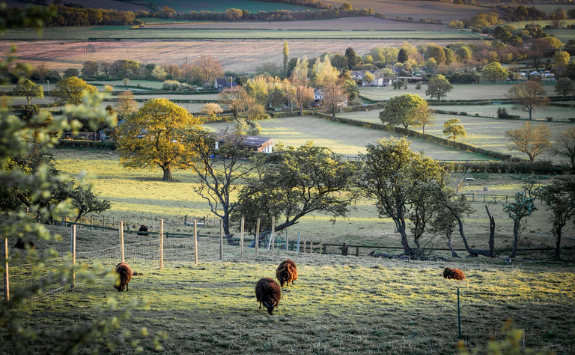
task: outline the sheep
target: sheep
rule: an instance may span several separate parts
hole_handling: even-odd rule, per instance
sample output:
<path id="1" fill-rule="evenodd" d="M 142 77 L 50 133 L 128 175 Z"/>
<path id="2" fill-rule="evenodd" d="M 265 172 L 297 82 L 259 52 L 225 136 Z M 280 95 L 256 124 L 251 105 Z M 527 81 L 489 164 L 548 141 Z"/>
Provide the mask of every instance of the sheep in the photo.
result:
<path id="1" fill-rule="evenodd" d="M 33 242 L 31 241 L 24 242 L 21 238 L 18 238 L 16 245 L 15 243 L 15 248 L 24 250 L 25 248 L 26 250 L 26 245 L 28 245 L 30 249 L 34 249 L 35 247 Z"/>
<path id="2" fill-rule="evenodd" d="M 281 298 L 281 288 L 278 283 L 274 280 L 270 278 L 263 278 L 258 281 L 255 289 L 257 301 L 260 303 L 259 309 L 261 309 L 263 303 L 266 307 L 270 315 L 274 315 L 273 314 L 274 307 L 278 306 Z"/>
<path id="3" fill-rule="evenodd" d="M 123 262 L 116 265 L 116 269 L 115 271 L 119 276 L 119 280 L 117 280 L 115 285 L 113 286 L 119 291 L 117 292 L 122 292 L 125 286 L 127 292 L 129 289 L 128 284 L 130 281 L 133 273 L 132 272 L 131 268 L 125 263 Z"/>
<path id="4" fill-rule="evenodd" d="M 140 227 L 138 232 L 137 233 L 138 235 L 142 235 L 147 236 L 149 235 L 148 230 L 148 229 L 145 225 L 141 225 L 141 227 Z"/>
<path id="5" fill-rule="evenodd" d="M 460 280 L 464 280 L 465 278 L 465 276 L 463 272 L 459 269 L 452 269 L 448 267 L 447 266 L 444 270 L 443 274 L 444 278 L 451 279 Z"/>
<path id="6" fill-rule="evenodd" d="M 298 278 L 296 263 L 289 259 L 287 259 L 281 263 L 276 270 L 276 276 L 282 287 L 287 283 L 288 286 L 290 282 L 293 283 Z"/>

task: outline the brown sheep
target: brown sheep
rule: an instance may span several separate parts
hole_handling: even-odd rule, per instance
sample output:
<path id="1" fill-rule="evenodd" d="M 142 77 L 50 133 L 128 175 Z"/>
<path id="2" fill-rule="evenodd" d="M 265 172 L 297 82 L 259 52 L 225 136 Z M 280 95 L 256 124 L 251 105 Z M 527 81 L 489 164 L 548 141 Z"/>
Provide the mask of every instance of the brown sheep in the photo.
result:
<path id="1" fill-rule="evenodd" d="M 278 283 L 274 280 L 270 278 L 263 278 L 258 281 L 255 289 L 257 301 L 260 303 L 259 309 L 261 309 L 262 303 L 265 305 L 270 315 L 274 315 L 273 314 L 274 307 L 277 307 L 281 298 L 281 288 Z"/>
<path id="2" fill-rule="evenodd" d="M 447 266 L 444 270 L 443 274 L 444 278 L 451 279 L 460 280 L 464 280 L 465 278 L 465 276 L 463 272 L 459 269 L 452 269 L 448 267 Z"/>
<path id="3" fill-rule="evenodd" d="M 133 273 L 132 272 L 131 268 L 125 263 L 120 263 L 116 265 L 116 269 L 115 271 L 119 276 L 119 280 L 117 280 L 115 285 L 113 286 L 119 291 L 117 292 L 122 292 L 125 286 L 127 292 L 129 289 L 128 285 L 131 279 Z"/>
<path id="4" fill-rule="evenodd" d="M 31 241 L 24 242 L 21 238 L 18 238 L 16 245 L 15 243 L 15 248 L 22 249 L 22 250 L 26 249 L 26 245 L 28 245 L 30 249 L 34 249 L 35 247 L 33 242 Z"/>
<path id="5" fill-rule="evenodd" d="M 298 278 L 296 263 L 289 259 L 287 259 L 281 263 L 276 270 L 276 276 L 282 287 L 287 283 L 288 286 L 290 282 L 293 283 Z"/>

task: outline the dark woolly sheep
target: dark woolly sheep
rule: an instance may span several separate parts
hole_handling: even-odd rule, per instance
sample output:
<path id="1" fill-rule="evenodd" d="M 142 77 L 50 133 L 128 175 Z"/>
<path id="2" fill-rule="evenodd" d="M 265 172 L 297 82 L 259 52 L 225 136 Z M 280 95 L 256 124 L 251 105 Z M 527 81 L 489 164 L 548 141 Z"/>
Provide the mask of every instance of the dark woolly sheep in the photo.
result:
<path id="1" fill-rule="evenodd" d="M 30 249 L 34 249 L 34 243 L 31 241 L 25 242 L 20 238 L 18 238 L 16 245 L 15 243 L 15 248 L 24 250 L 26 247 L 26 245 L 28 245 Z"/>
<path id="2" fill-rule="evenodd" d="M 137 233 L 138 235 L 142 235 L 147 236 L 149 235 L 148 230 L 148 229 L 145 225 L 141 225 L 141 227 L 140 227 L 138 232 Z"/>
<path id="3" fill-rule="evenodd" d="M 444 270 L 443 274 L 444 278 L 451 279 L 460 280 L 464 280 L 465 278 L 465 276 L 463 272 L 459 269 L 452 269 L 448 267 L 447 266 Z"/>
<path id="4" fill-rule="evenodd" d="M 122 292 L 126 287 L 126 291 L 130 291 L 128 285 L 131 279 L 133 273 L 132 272 L 131 268 L 125 263 L 120 263 L 116 265 L 116 272 L 119 276 L 119 280 L 117 280 L 115 285 L 113 286 L 119 291 L 117 292 Z"/>
<path id="5" fill-rule="evenodd" d="M 276 270 L 276 276 L 282 288 L 286 282 L 288 286 L 290 282 L 293 283 L 298 277 L 296 264 L 292 260 L 288 259 L 281 263 Z"/>
<path id="6" fill-rule="evenodd" d="M 260 303 L 259 309 L 261 309 L 262 303 L 266 306 L 269 314 L 272 315 L 273 313 L 274 307 L 278 306 L 281 298 L 281 288 L 278 283 L 274 280 L 270 278 L 263 278 L 258 281 L 255 289 L 257 301 Z"/>

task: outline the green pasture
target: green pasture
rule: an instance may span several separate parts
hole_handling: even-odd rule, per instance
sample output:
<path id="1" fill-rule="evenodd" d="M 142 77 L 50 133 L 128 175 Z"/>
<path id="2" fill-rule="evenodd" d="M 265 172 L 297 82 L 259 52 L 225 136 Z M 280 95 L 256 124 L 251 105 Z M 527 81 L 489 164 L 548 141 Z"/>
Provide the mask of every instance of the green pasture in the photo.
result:
<path id="1" fill-rule="evenodd" d="M 475 114 L 479 114 L 481 116 L 492 116 L 497 117 L 497 108 L 505 108 L 510 115 L 518 115 L 526 119 L 530 118 L 528 112 L 520 110 L 513 110 L 513 105 L 503 104 L 495 104 L 491 105 L 460 105 L 454 106 L 446 105 L 430 106 L 431 109 L 436 110 L 440 110 L 460 112 L 466 112 L 470 115 L 474 116 Z M 575 118 L 575 112 L 574 108 L 553 106 L 537 108 L 532 115 L 533 119 L 538 120 L 543 120 L 547 121 L 546 117 L 551 117 L 556 121 L 568 121 L 569 118 Z"/>
<path id="2" fill-rule="evenodd" d="M 133 81 L 131 78 L 127 85 L 133 88 L 126 88 L 122 80 L 102 81 L 88 81 L 88 84 L 93 85 L 101 86 L 110 85 L 115 90 L 134 90 L 133 86 L 141 86 L 143 90 L 148 88 L 155 89 L 161 89 L 163 86 L 163 81 L 139 80 L 134 79 Z"/>
<path id="3" fill-rule="evenodd" d="M 223 12 L 228 9 L 233 8 L 244 10 L 254 13 L 261 11 L 272 11 L 283 10 L 298 11 L 315 10 L 314 8 L 282 3 L 271 3 L 246 0 L 220 0 L 216 1 L 196 0 L 158 0 L 154 2 L 157 5 L 162 5 L 170 7 L 180 13 L 194 11 L 198 12 L 202 11 L 219 12 Z"/>
<path id="4" fill-rule="evenodd" d="M 560 40 L 563 44 L 565 44 L 571 39 L 575 39 L 575 30 L 573 29 L 562 28 L 560 29 L 546 29 L 544 32 L 548 33 L 549 35 L 554 36 Z M 571 24 L 575 24 L 575 22 L 571 22 Z"/>
<path id="5" fill-rule="evenodd" d="M 214 102 L 218 102 L 219 98 L 218 94 L 177 94 L 165 93 L 167 94 L 143 94 L 133 95 L 134 99 L 146 99 L 165 98 L 171 100 L 210 100 Z"/>
<path id="6" fill-rule="evenodd" d="M 497 99 L 505 99 L 505 96 L 512 85 L 504 84 L 455 84 L 453 90 L 443 99 L 448 100 L 474 100 Z M 372 100 L 379 101 L 407 93 L 416 94 L 428 100 L 433 99 L 425 94 L 427 87 L 425 83 L 420 90 L 416 89 L 414 84 L 409 84 L 407 89 L 401 89 L 397 90 L 392 87 L 380 87 L 360 88 L 360 94 Z M 554 91 L 554 86 L 550 85 L 544 86 L 548 95 L 556 95 Z"/>
<path id="7" fill-rule="evenodd" d="M 325 146 L 340 154 L 348 156 L 356 156 L 360 153 L 366 153 L 365 146 L 369 143 L 375 143 L 382 138 L 399 137 L 392 133 L 385 131 L 353 126 L 337 122 L 333 122 L 310 116 L 296 117 L 258 121 L 262 129 L 260 135 L 273 138 L 274 144 L 280 142 L 288 146 L 299 146 L 304 144 L 308 141 L 312 141 L 317 145 Z M 411 148 L 416 151 L 424 151 L 426 155 L 438 160 L 488 160 L 489 158 L 473 153 L 466 152 L 432 143 L 416 138 L 410 138 L 412 142 Z M 216 130 L 232 129 L 234 123 L 222 122 L 224 123 L 209 123 L 204 126 Z"/>
<path id="8" fill-rule="evenodd" d="M 243 257 L 237 256 L 222 262 L 194 264 L 187 260 L 166 262 L 163 270 L 155 269 L 155 261 L 133 270 L 143 274 L 132 278 L 129 292 L 118 293 L 113 287 L 114 277 L 100 278 L 94 284 L 77 286 L 74 292 L 66 292 L 28 304 L 25 310 L 24 324 L 44 330 L 66 330 L 72 325 L 79 326 L 93 318 L 95 308 L 104 307 L 110 298 L 116 298 L 118 308 L 127 306 L 132 298 L 142 301 L 148 306 L 134 310 L 130 319 L 121 322 L 123 328 L 130 331 L 136 340 L 139 328 L 146 327 L 150 335 L 162 330 L 169 336 L 161 342 L 164 354 L 296 354 L 364 354 L 383 353 L 406 354 L 457 354 L 458 333 L 457 322 L 457 291 L 459 287 L 461 314 L 461 330 L 464 342 L 468 347 L 485 349 L 488 339 L 502 339 L 501 330 L 507 320 L 513 319 L 513 326 L 526 332 L 521 345 L 528 348 L 553 349 L 559 354 L 575 353 L 573 312 L 575 301 L 573 268 L 523 264 L 506 265 L 501 261 L 488 262 L 483 259 L 463 259 L 447 262 L 409 262 L 378 259 L 267 251 L 256 254 L 251 250 Z M 281 301 L 271 317 L 256 301 L 254 287 L 261 277 L 274 277 L 277 265 L 287 258 L 293 259 L 298 265 L 298 279 L 295 284 L 283 288 Z M 443 279 L 441 272 L 445 266 L 462 268 L 468 280 L 461 282 Z M 150 338 L 140 342 L 146 354 L 155 352 Z M 49 339 L 39 338 L 33 344 L 31 351 L 39 351 Z M 109 353 L 114 354 L 131 353 L 119 347 Z M 117 261 L 103 260 L 108 268 Z M 118 244 L 116 236 L 106 244 Z"/>
<path id="9" fill-rule="evenodd" d="M 396 39 L 451 40 L 475 40 L 482 37 L 472 32 L 458 31 L 355 31 L 281 30 L 201 30 L 179 29 L 162 29 L 152 28 L 130 29 L 130 26 L 97 26 L 93 27 L 53 27 L 43 29 L 41 40 L 98 39 L 158 39 L 223 40 L 232 39 L 236 40 L 247 39 L 358 39 L 381 40 Z M 3 40 L 38 40 L 38 33 L 31 29 L 19 29 L 17 30 L 9 30 L 4 33 Z"/>
<path id="10" fill-rule="evenodd" d="M 450 106 L 440 107 L 432 106 L 433 110 L 439 108 L 452 111 L 467 111 L 471 116 L 436 114 L 435 124 L 432 126 L 426 126 L 425 133 L 437 136 L 444 137 L 442 132 L 445 121 L 454 118 L 459 119 L 467 132 L 467 137 L 458 137 L 457 140 L 480 147 L 512 155 L 519 158 L 526 159 L 526 155 L 516 151 L 510 151 L 508 147 L 509 139 L 505 137 L 505 131 L 520 128 L 527 121 L 523 120 L 507 120 L 495 118 L 481 117 L 474 117 L 472 108 L 488 108 L 492 110 L 496 107 L 506 107 L 509 112 L 513 115 L 510 105 L 487 106 L 481 105 L 474 106 Z M 371 111 L 344 113 L 337 115 L 340 117 L 349 118 L 374 123 L 381 123 L 379 116 L 380 109 Z M 574 123 L 568 122 L 558 122 L 538 121 L 530 123 L 537 125 L 543 123 L 549 127 L 552 133 L 552 139 L 561 132 L 574 126 Z M 543 159 L 557 161 L 562 161 L 562 159 L 550 154 L 544 154 L 536 159 Z M 556 109 L 562 109 L 556 111 L 563 111 L 563 108 L 547 107 L 544 112 Z M 421 127 L 409 127 L 411 129 L 422 132 Z M 573 109 L 564 109 L 568 111 Z"/>
<path id="11" fill-rule="evenodd" d="M 57 149 L 55 153 L 58 169 L 72 176 L 87 172 L 87 182 L 93 184 L 94 191 L 100 192 L 100 197 L 111 201 L 112 209 L 94 217 L 97 223 L 104 217 L 109 225 L 114 217 L 116 223 L 123 218 L 133 226 L 136 219 L 140 225 L 146 218 L 148 226 L 153 218 L 156 232 L 160 219 L 170 220 L 168 232 L 191 232 L 191 227 L 184 227 L 182 222 L 185 215 L 189 218 L 211 215 L 208 203 L 193 191 L 198 187 L 196 178 L 190 171 L 178 170 L 173 172 L 174 182 L 162 182 L 162 169 L 126 169 L 120 165 L 117 151 Z M 289 238 L 295 238 L 299 231 L 302 239 L 327 242 L 400 247 L 399 235 L 394 232 L 395 226 L 391 220 L 378 218 L 374 199 L 364 198 L 354 204 L 349 216 L 332 223 L 327 215 L 316 213 L 306 216 L 289 229 Z M 497 223 L 496 248 L 509 247 L 513 239 L 513 223 L 502 209 L 502 204 L 492 204 L 493 195 L 513 195 L 520 190 L 523 175 L 495 174 L 472 174 L 475 180 L 465 184 L 461 191 L 465 193 L 476 193 L 478 202 L 472 203 L 475 211 L 470 217 L 465 219 L 465 233 L 473 247 L 485 247 L 489 233 L 489 224 L 484 208 L 483 195 Z M 550 231 L 549 214 L 539 201 L 536 206 L 539 210 L 526 220 L 519 247 L 554 246 L 554 239 Z M 427 247 L 446 248 L 445 235 L 432 235 L 428 233 L 423 237 Z M 572 223 L 565 226 L 565 245 L 575 245 Z M 216 225 L 201 229 L 200 233 L 204 235 L 218 235 L 219 229 Z M 457 186 L 463 174 L 453 174 L 450 179 L 452 186 Z M 453 236 L 453 248 L 464 248 L 460 238 Z M 537 176 L 541 184 L 548 182 L 548 176 Z M 437 252 L 444 257 L 450 257 L 449 252 Z M 366 255 L 371 250 L 362 248 L 361 254 Z M 233 224 L 232 229 L 238 232 L 239 226 Z M 307 122 L 309 127 L 314 122 Z"/>

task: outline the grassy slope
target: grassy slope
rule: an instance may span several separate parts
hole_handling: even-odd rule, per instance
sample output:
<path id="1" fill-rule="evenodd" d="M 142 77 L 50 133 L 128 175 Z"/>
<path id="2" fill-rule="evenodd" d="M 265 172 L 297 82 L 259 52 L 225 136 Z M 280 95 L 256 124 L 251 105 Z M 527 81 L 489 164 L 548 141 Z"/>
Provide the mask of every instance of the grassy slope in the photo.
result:
<path id="1" fill-rule="evenodd" d="M 201 353 L 206 354 L 318 353 L 341 354 L 354 353 L 455 354 L 457 339 L 456 287 L 460 286 L 462 333 L 468 346 L 484 345 L 490 337 L 500 338 L 499 330 L 508 319 L 515 319 L 514 326 L 526 330 L 525 347 L 551 347 L 559 354 L 574 353 L 572 310 L 575 304 L 572 268 L 519 265 L 507 266 L 498 261 L 489 262 L 484 259 L 443 263 L 431 262 L 402 262 L 377 259 L 264 251 L 256 256 L 251 250 L 246 256 L 227 259 L 227 263 L 206 263 L 196 266 L 186 261 L 167 262 L 164 270 L 154 269 L 154 262 L 133 269 L 145 275 L 132 278 L 129 293 L 118 294 L 112 287 L 113 278 L 99 280 L 94 286 L 79 285 L 73 293 L 63 293 L 46 301 L 32 305 L 25 324 L 47 329 L 62 329 L 72 324 L 78 325 L 92 318 L 91 307 L 104 306 L 108 297 L 116 297 L 119 306 L 127 305 L 130 298 L 148 300 L 150 309 L 134 311 L 131 320 L 122 323 L 129 331 L 146 326 L 150 332 L 165 331 L 169 338 L 163 342 L 165 354 Z M 260 277 L 273 277 L 276 265 L 287 257 L 297 261 L 299 277 L 295 284 L 282 290 L 282 301 L 272 317 L 259 308 L 254 295 L 254 285 Z M 463 269 L 467 277 L 465 282 L 448 281 L 441 277 L 441 271 L 446 265 Z M 150 341 L 143 342 L 145 353 L 152 353 Z M 36 344 L 40 349 L 45 339 L 41 339 Z M 125 353 L 119 348 L 114 354 Z M 166 255 L 175 251 L 167 248 Z"/>
<path id="2" fill-rule="evenodd" d="M 270 3 L 247 0 L 220 0 L 216 1 L 196 0 L 159 0 L 154 2 L 157 5 L 164 5 L 174 9 L 178 12 L 202 11 L 223 12 L 229 8 L 233 8 L 245 10 L 252 12 L 284 10 L 298 11 L 303 11 L 307 10 L 314 11 L 314 8 L 281 3 Z"/>

